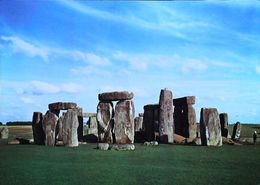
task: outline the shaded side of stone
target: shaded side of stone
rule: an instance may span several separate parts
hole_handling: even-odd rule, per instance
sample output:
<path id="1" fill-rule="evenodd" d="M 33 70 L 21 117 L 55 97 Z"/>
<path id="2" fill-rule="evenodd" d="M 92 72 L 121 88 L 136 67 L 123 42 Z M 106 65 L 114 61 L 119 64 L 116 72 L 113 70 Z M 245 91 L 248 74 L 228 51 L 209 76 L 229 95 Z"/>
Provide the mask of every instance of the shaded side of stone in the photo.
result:
<path id="1" fill-rule="evenodd" d="M 238 121 L 233 127 L 232 138 L 231 136 L 232 140 L 236 141 L 240 139 L 241 132 L 242 126 Z"/>
<path id="2" fill-rule="evenodd" d="M 75 109 L 77 110 L 78 120 L 79 123 L 77 131 L 78 137 L 78 141 L 83 141 L 83 112 L 82 108 L 77 107 L 79 108 Z"/>
<path id="3" fill-rule="evenodd" d="M 223 137 L 228 137 L 228 114 L 226 113 L 222 113 L 219 115 L 220 119 L 221 129 L 221 133 Z"/>
<path id="4" fill-rule="evenodd" d="M 40 145 L 44 145 L 45 141 L 45 135 L 44 133 L 42 124 L 43 116 L 41 112 L 35 112 L 33 113 L 32 124 L 33 136 L 34 140 L 34 144 Z"/>
<path id="5" fill-rule="evenodd" d="M 151 104 L 149 105 L 145 105 L 144 108 L 144 113 L 143 122 L 145 133 L 146 138 L 144 139 L 147 141 L 154 141 L 156 138 L 156 131 L 158 134 L 159 130 L 159 104 Z"/>
<path id="6" fill-rule="evenodd" d="M 195 104 L 195 96 L 187 96 L 185 97 L 173 99 L 173 105 L 175 106 L 190 105 Z"/>

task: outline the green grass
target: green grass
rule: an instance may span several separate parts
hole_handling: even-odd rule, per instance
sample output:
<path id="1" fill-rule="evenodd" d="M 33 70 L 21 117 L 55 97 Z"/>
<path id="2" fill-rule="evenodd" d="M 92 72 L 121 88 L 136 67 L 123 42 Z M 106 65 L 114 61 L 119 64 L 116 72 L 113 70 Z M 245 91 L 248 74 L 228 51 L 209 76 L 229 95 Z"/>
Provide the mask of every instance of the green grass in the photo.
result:
<path id="1" fill-rule="evenodd" d="M 260 184 L 260 145 L 208 147 L 170 145 L 161 145 L 157 147 L 147 147 L 140 145 L 136 145 L 136 151 L 102 151 L 94 149 L 97 145 L 93 144 L 81 145 L 77 148 L 54 147 L 50 147 L 31 145 L 8 145 L 0 144 L 0 167 L 1 171 L 0 176 L 0 184 L 11 185 L 41 185 L 62 184 L 62 185 L 71 184 L 145 184 L 149 185 L 154 184 L 203 184 L 207 185 L 214 184 L 234 184 L 239 185 Z"/>

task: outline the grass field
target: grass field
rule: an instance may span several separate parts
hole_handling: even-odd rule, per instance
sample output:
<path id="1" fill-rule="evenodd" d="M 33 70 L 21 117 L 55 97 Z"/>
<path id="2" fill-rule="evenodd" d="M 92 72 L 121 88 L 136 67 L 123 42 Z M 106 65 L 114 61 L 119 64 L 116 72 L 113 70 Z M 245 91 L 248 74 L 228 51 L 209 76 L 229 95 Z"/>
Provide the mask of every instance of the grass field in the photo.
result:
<path id="1" fill-rule="evenodd" d="M 223 184 L 234 184 L 239 185 L 260 184 L 260 145 L 235 146 L 211 147 L 188 146 L 172 145 L 162 145 L 155 147 L 147 147 L 136 144 L 136 151 L 102 151 L 94 149 L 96 144 L 88 144 L 86 145 L 81 145 L 77 148 L 54 147 L 50 147 L 31 145 L 1 145 L 0 156 L 1 161 L 0 166 L 1 171 L 0 176 L 0 184 L 11 185 L 43 185 L 60 184 L 64 185 L 69 184 L 145 184 L 149 185 L 154 184 L 194 184 L 207 185 L 214 184 L 218 185 Z"/>
<path id="2" fill-rule="evenodd" d="M 136 151 L 102 151 L 94 149 L 97 144 L 91 144 L 81 145 L 77 148 L 55 147 L 51 147 L 32 145 L 7 145 L 7 140 L 0 140 L 0 185 L 39 185 L 94 184 L 163 184 L 174 184 L 178 185 L 185 184 L 194 184 L 207 185 L 214 184 L 218 185 L 222 184 L 251 185 L 260 185 L 260 145 L 253 145 L 233 146 L 225 145 L 220 147 L 185 146 L 177 145 L 161 145 L 153 147 L 146 147 L 140 144 L 136 144 Z M 32 137 L 31 126 L 22 127 L 9 127 L 10 139 L 17 137 L 23 137 L 29 139 Z M 249 127 L 243 127 L 249 134 L 253 128 Z"/>

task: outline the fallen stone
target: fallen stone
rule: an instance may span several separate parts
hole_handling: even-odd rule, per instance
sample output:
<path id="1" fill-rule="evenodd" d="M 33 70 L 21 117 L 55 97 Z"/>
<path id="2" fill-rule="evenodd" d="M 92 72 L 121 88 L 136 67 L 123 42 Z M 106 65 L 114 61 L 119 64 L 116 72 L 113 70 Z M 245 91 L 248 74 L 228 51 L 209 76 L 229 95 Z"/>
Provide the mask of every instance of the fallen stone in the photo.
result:
<path id="1" fill-rule="evenodd" d="M 101 150 L 108 150 L 109 148 L 109 144 L 107 143 L 98 143 L 98 144 L 97 148 Z"/>
<path id="2" fill-rule="evenodd" d="M 13 141 L 9 141 L 8 144 L 12 145 L 16 145 L 20 144 L 20 141 L 18 140 L 11 140 Z"/>
<path id="3" fill-rule="evenodd" d="M 148 146 L 158 146 L 159 145 L 157 141 L 151 141 L 149 142 L 147 141 L 143 143 L 145 144 L 143 145 Z"/>
<path id="4" fill-rule="evenodd" d="M 15 139 L 19 141 L 19 144 L 31 144 L 31 143 L 29 139 L 21 138 L 17 138 Z"/>
<path id="5" fill-rule="evenodd" d="M 159 108 L 159 130 L 160 142 L 165 143 L 173 143 L 174 139 L 173 138 L 174 123 L 173 118 L 173 104 L 172 93 L 170 90 L 164 89 L 160 91 Z"/>
<path id="6" fill-rule="evenodd" d="M 64 146 L 64 145 L 63 141 L 56 141 L 56 146 Z"/>
<path id="7" fill-rule="evenodd" d="M 182 136 L 177 134 L 173 134 L 174 142 L 180 144 L 185 144 L 186 140 L 186 138 Z"/>
<path id="8" fill-rule="evenodd" d="M 78 110 L 76 109 L 69 109 L 65 114 L 63 120 L 63 128 L 62 126 L 63 132 L 63 141 L 64 145 L 70 147 L 74 147 L 78 146 L 78 137 L 77 130 L 79 125 L 78 118 Z"/>
<path id="9" fill-rule="evenodd" d="M 215 108 L 203 108 L 201 109 L 200 124 L 200 129 L 201 141 L 202 145 L 207 146 L 222 146 L 221 125 L 220 127 L 220 123 L 219 116 L 217 109 Z"/>
<path id="10" fill-rule="evenodd" d="M 114 92 L 110 92 L 102 93 L 98 95 L 98 99 L 101 101 L 114 101 L 127 100 L 131 100 L 133 98 L 134 94 L 132 92 L 126 91 L 116 91 Z"/>
<path id="11" fill-rule="evenodd" d="M 77 104 L 72 102 L 54 102 L 56 103 L 52 103 L 48 105 L 49 110 L 64 110 L 73 109 L 77 108 Z"/>
<path id="12" fill-rule="evenodd" d="M 185 97 L 173 99 L 173 105 L 176 106 L 188 105 L 191 104 L 189 105 L 195 104 L 195 98 L 196 100 L 195 96 L 187 96 Z"/>
<path id="13" fill-rule="evenodd" d="M 134 143 L 134 118 L 135 110 L 133 101 L 129 100 L 122 100 L 117 103 L 115 108 L 114 125 L 115 135 L 115 139 L 117 144 L 129 144 Z"/>
<path id="14" fill-rule="evenodd" d="M 129 151 L 135 150 L 135 145 L 133 144 L 114 144 L 111 149 L 120 151 L 124 151 L 131 150 Z"/>
<path id="15" fill-rule="evenodd" d="M 5 127 L 0 128 L 1 129 L 0 132 L 0 138 L 3 139 L 8 139 L 9 135 L 9 131 L 8 127 L 5 126 Z"/>
<path id="16" fill-rule="evenodd" d="M 58 120 L 58 116 L 57 118 L 56 114 L 52 113 L 51 111 L 47 111 L 43 118 L 42 122 L 43 130 L 45 134 L 45 145 L 50 146 L 54 146 L 55 144 L 55 135 L 56 125 Z"/>
<path id="17" fill-rule="evenodd" d="M 227 138 L 228 136 L 228 114 L 226 113 L 222 113 L 218 116 L 220 117 L 221 131 L 222 136 Z"/>
<path id="18" fill-rule="evenodd" d="M 135 131 L 142 131 L 143 129 L 143 117 L 136 117 L 134 120 Z"/>
<path id="19" fill-rule="evenodd" d="M 99 102 L 98 106 L 97 107 L 97 116 L 98 128 L 98 132 L 99 142 L 106 143 L 113 143 L 113 139 L 112 130 L 114 126 L 114 123 L 112 119 L 113 117 L 114 112 L 113 107 L 113 103 L 111 102 Z"/>
<path id="20" fill-rule="evenodd" d="M 88 135 L 84 135 L 84 141 L 88 142 L 89 143 L 98 143 L 98 139 L 97 135 L 93 134 L 86 134 Z"/>
<path id="21" fill-rule="evenodd" d="M 237 141 L 240 139 L 241 132 L 242 126 L 240 123 L 241 122 L 237 122 L 233 127 L 232 138 L 231 136 L 232 140 Z"/>
<path id="22" fill-rule="evenodd" d="M 40 145 L 44 145 L 45 139 L 45 135 L 44 133 L 42 124 L 43 116 L 41 112 L 35 112 L 33 113 L 32 124 L 33 136 L 34 140 L 34 144 Z"/>

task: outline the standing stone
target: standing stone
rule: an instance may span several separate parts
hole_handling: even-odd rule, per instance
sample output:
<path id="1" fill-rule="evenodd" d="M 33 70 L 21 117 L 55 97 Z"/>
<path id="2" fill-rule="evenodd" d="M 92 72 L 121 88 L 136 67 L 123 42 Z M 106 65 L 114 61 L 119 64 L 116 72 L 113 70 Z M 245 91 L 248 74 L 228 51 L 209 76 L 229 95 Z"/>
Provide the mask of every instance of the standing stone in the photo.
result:
<path id="1" fill-rule="evenodd" d="M 228 114 L 226 113 L 222 113 L 219 115 L 220 119 L 221 129 L 221 133 L 223 137 L 228 137 Z"/>
<path id="2" fill-rule="evenodd" d="M 58 119 L 58 118 L 55 114 L 50 111 L 47 111 L 43 118 L 42 124 L 44 133 L 45 133 L 45 145 L 50 146 L 54 146 L 55 144 L 55 134 L 56 126 Z"/>
<path id="3" fill-rule="evenodd" d="M 83 141 L 83 113 L 82 108 L 77 107 L 78 120 L 79 124 L 77 131 L 78 137 L 78 141 Z"/>
<path id="4" fill-rule="evenodd" d="M 108 92 L 102 93 L 98 95 L 98 99 L 101 101 L 115 101 L 126 100 L 130 100 L 132 99 L 134 95 L 133 92 L 126 91 L 122 91 L 120 92 L 116 91 L 114 92 Z"/>
<path id="5" fill-rule="evenodd" d="M 79 125 L 78 118 L 78 110 L 76 109 L 69 109 L 65 114 L 63 120 L 63 141 L 64 145 L 70 147 L 74 147 L 78 146 L 78 137 L 77 130 Z"/>
<path id="6" fill-rule="evenodd" d="M 63 139 L 63 121 L 65 113 L 64 111 L 64 114 L 60 117 L 59 117 L 56 129 L 57 137 L 56 135 L 57 140 L 62 141 Z"/>
<path id="7" fill-rule="evenodd" d="M 113 120 L 112 120 L 114 112 L 113 109 L 113 103 L 111 102 L 99 102 L 98 106 L 97 107 L 97 114 L 98 128 L 99 142 L 104 143 L 113 143 L 113 138 L 112 131 L 114 126 L 113 125 Z"/>
<path id="8" fill-rule="evenodd" d="M 8 127 L 4 126 L 6 127 L 1 128 L 0 133 L 1 138 L 0 136 L 0 138 L 3 139 L 8 139 L 9 135 L 9 131 Z"/>
<path id="9" fill-rule="evenodd" d="M 144 106 L 144 114 L 143 121 L 145 133 L 146 139 L 144 140 L 148 141 L 152 141 L 156 140 L 156 135 L 158 135 L 159 129 L 159 104 L 149 104 Z"/>
<path id="10" fill-rule="evenodd" d="M 43 116 L 41 112 L 35 112 L 33 113 L 32 124 L 33 136 L 34 140 L 34 144 L 40 145 L 44 145 L 45 138 L 45 134 L 44 133 L 42 124 Z"/>
<path id="11" fill-rule="evenodd" d="M 116 143 L 119 144 L 132 144 L 134 141 L 134 118 L 135 110 L 133 101 L 129 100 L 122 100 L 117 103 L 115 109 L 114 123 L 115 125 L 115 135 Z"/>
<path id="12" fill-rule="evenodd" d="M 242 126 L 240 123 L 241 122 L 238 122 L 234 125 L 232 135 L 232 140 L 237 141 L 241 138 L 240 137 Z"/>
<path id="13" fill-rule="evenodd" d="M 221 126 L 220 123 L 219 116 L 218 112 L 216 108 L 203 108 L 201 109 L 200 118 L 200 129 L 201 141 L 202 145 L 207 146 L 222 146 Z"/>
<path id="14" fill-rule="evenodd" d="M 95 117 L 89 117 L 88 122 L 87 120 L 88 129 L 88 133 L 86 134 L 93 134 L 97 136 L 98 136 L 98 127 L 97 118 Z"/>
<path id="15" fill-rule="evenodd" d="M 173 104 L 172 93 L 170 90 L 164 89 L 165 90 L 161 90 L 160 94 L 159 105 L 159 131 L 160 141 L 163 143 L 173 143 L 173 132 L 174 128 L 173 111 Z"/>
<path id="16" fill-rule="evenodd" d="M 134 120 L 135 129 L 136 133 L 138 131 L 142 131 L 143 129 L 143 117 L 138 116 L 138 118 L 137 116 Z"/>
<path id="17" fill-rule="evenodd" d="M 181 98 L 173 99 L 174 111 L 174 121 L 175 133 L 184 137 L 189 138 L 196 138 L 196 132 L 197 128 L 196 121 L 196 114 L 195 110 L 192 105 L 193 104 L 195 103 L 195 96 L 188 96 Z"/>

